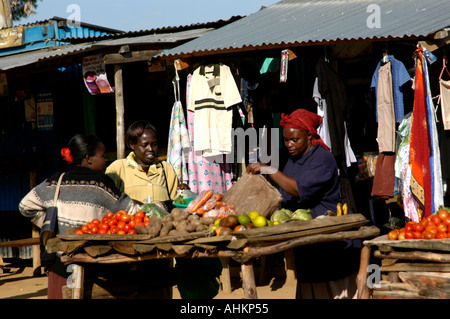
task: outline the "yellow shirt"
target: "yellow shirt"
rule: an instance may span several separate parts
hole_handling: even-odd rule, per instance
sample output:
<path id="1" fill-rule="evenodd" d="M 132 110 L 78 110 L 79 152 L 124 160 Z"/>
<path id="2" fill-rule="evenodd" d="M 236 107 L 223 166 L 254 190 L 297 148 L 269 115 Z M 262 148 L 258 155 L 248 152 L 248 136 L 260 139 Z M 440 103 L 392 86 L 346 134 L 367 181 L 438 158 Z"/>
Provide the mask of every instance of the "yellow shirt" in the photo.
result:
<path id="1" fill-rule="evenodd" d="M 151 198 L 152 202 L 156 203 L 168 200 L 174 200 L 176 196 L 179 183 L 177 176 L 172 166 L 168 163 L 163 161 L 150 165 L 147 174 L 134 159 L 134 152 L 132 152 L 124 159 L 120 159 L 115 161 L 108 166 L 105 172 L 115 183 L 120 190 L 128 195 L 132 198 L 141 202 L 147 202 L 147 198 Z M 165 176 L 164 176 L 162 164 L 164 166 Z"/>

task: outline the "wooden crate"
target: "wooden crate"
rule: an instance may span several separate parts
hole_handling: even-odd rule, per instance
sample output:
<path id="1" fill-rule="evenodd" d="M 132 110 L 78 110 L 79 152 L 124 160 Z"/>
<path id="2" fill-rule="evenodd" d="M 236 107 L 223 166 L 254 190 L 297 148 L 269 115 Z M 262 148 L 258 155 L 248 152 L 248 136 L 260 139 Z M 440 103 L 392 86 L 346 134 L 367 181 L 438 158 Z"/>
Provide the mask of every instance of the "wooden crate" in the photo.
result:
<path id="1" fill-rule="evenodd" d="M 381 259 L 381 264 L 380 268 L 382 277 L 378 287 L 373 287 L 371 296 L 375 299 L 448 299 L 450 296 L 450 239 L 416 240 L 417 239 L 389 241 L 385 234 L 369 241 L 365 241 L 364 244 L 378 248 L 373 251 L 373 256 Z"/>

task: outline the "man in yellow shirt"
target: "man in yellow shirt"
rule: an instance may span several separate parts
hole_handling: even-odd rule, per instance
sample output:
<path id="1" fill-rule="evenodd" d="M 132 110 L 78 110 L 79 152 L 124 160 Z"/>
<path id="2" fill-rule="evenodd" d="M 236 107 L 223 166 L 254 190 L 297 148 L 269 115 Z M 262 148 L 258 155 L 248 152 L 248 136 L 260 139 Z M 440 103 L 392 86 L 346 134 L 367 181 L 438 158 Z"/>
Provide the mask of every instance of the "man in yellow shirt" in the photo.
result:
<path id="1" fill-rule="evenodd" d="M 124 159 L 118 159 L 108 166 L 105 173 L 112 178 L 119 189 L 127 194 L 132 198 L 141 202 L 147 202 L 149 198 L 154 203 L 164 202 L 174 200 L 177 194 L 177 189 L 188 189 L 189 187 L 185 184 L 181 184 L 172 166 L 168 162 L 157 160 L 158 150 L 158 143 L 154 126 L 145 121 L 137 121 L 128 128 L 126 135 L 126 145 L 131 148 L 132 152 Z"/>

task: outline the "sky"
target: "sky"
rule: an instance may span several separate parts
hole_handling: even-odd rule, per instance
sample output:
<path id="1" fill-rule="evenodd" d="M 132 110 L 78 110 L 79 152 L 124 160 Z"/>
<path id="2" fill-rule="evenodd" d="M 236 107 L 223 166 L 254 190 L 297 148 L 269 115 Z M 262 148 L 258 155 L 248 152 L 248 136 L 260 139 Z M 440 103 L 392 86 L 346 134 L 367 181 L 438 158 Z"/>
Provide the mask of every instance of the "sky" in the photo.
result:
<path id="1" fill-rule="evenodd" d="M 37 4 L 36 13 L 28 18 L 13 22 L 14 26 L 46 20 L 56 16 L 91 24 L 123 31 L 135 31 L 174 26 L 179 26 L 216 21 L 221 19 L 226 20 L 236 15 L 246 16 L 256 12 L 263 6 L 269 6 L 281 0 L 133 0 L 129 1 L 121 0 L 39 0 Z"/>

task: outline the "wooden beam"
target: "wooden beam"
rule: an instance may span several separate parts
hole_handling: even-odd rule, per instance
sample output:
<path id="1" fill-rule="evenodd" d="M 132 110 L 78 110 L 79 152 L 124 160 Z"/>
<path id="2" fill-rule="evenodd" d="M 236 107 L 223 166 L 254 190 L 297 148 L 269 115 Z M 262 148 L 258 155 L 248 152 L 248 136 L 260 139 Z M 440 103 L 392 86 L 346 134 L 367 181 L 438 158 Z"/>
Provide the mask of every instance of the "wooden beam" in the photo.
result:
<path id="1" fill-rule="evenodd" d="M 115 91 L 116 115 L 116 132 L 117 154 L 117 158 L 120 159 L 125 158 L 125 137 L 124 114 L 124 106 L 123 87 L 122 68 L 120 64 L 115 64 L 114 67 Z"/>
<path id="2" fill-rule="evenodd" d="M 104 65 L 113 64 L 122 64 L 126 63 L 147 61 L 154 56 L 164 51 L 162 50 L 145 50 L 141 51 L 134 51 L 122 53 L 112 53 L 104 55 Z"/>

